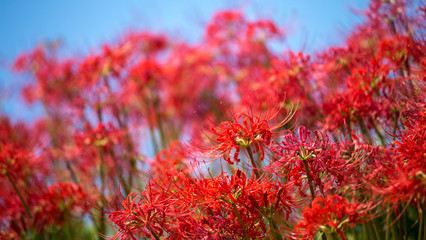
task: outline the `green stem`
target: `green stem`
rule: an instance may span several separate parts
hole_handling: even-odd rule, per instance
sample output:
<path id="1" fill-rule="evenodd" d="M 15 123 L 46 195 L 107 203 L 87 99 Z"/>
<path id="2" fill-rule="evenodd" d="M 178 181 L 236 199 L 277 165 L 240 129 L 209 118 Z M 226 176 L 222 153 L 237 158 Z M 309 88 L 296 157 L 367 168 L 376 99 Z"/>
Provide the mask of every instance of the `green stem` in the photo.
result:
<path id="1" fill-rule="evenodd" d="M 346 118 L 347 126 L 347 131 L 350 144 L 351 143 L 353 142 L 352 135 L 351 119 L 351 115 L 350 115 Z M 350 154 L 351 156 L 354 150 L 354 146 L 350 146 Z"/>
<path id="2" fill-rule="evenodd" d="M 100 163 L 99 163 L 101 183 L 101 190 L 100 188 L 101 194 L 101 204 L 102 204 L 101 208 L 101 212 L 99 232 L 100 240 L 102 236 L 105 235 L 106 229 L 106 228 L 104 220 L 105 211 L 104 213 L 105 199 L 105 175 L 104 162 L 103 151 L 101 147 L 98 147 L 99 153 Z"/>
<path id="3" fill-rule="evenodd" d="M 21 235 L 21 239 L 28 240 L 27 233 L 23 232 L 19 235 Z"/>
<path id="4" fill-rule="evenodd" d="M 151 233 L 156 240 L 160 240 L 160 239 L 155 233 L 150 226 L 149 229 Z"/>
<path id="5" fill-rule="evenodd" d="M 315 194 L 311 177 L 309 171 L 308 163 L 307 163 L 306 159 L 303 159 L 302 161 L 304 165 L 305 170 L 307 177 L 310 190 L 312 199 L 312 202 L 315 198 Z M 322 234 L 321 236 L 322 240 L 327 240 L 327 238 L 325 234 Z"/>
<path id="6" fill-rule="evenodd" d="M 390 238 L 390 233 L 389 228 L 390 230 L 391 216 L 391 212 L 390 210 L 387 214 L 386 220 L 386 224 L 385 228 L 386 228 L 385 236 L 385 240 L 389 240 Z"/>
<path id="7" fill-rule="evenodd" d="M 75 172 L 72 167 L 71 163 L 67 160 L 65 160 L 66 162 L 66 167 L 69 172 L 70 172 L 72 180 L 77 184 L 79 184 L 79 180 Z"/>
<path id="8" fill-rule="evenodd" d="M 381 239 L 378 232 L 376 222 L 374 218 L 372 221 L 371 221 L 375 236 L 377 237 L 375 238 L 379 240 Z"/>
<path id="9" fill-rule="evenodd" d="M 423 211 L 423 236 L 424 234 L 423 239 L 426 239 L 426 219 L 425 221 L 426 216 L 425 205 L 423 207 L 422 213 Z"/>
<path id="10" fill-rule="evenodd" d="M 408 210 L 404 211 L 402 218 L 403 218 L 403 227 L 404 235 L 403 239 L 406 240 L 408 237 L 407 221 L 407 211 Z M 406 203 L 407 205 L 410 203 Z"/>
<path id="11" fill-rule="evenodd" d="M 319 185 L 319 189 L 322 196 L 325 197 L 325 192 L 324 194 L 322 183 L 321 178 L 322 177 L 318 176 L 319 182 L 320 180 Z"/>
<path id="12" fill-rule="evenodd" d="M 278 232 L 278 227 L 277 227 L 275 222 L 272 218 L 268 218 L 269 223 L 271 227 L 271 231 L 275 240 L 281 240 L 283 239 L 279 231 Z"/>
<path id="13" fill-rule="evenodd" d="M 259 169 L 258 169 L 252 153 L 252 151 L 250 147 L 251 146 L 247 146 L 247 151 L 252 165 L 254 174 L 257 177 L 255 178 L 260 178 Z"/>
<path id="14" fill-rule="evenodd" d="M 238 220 L 240 224 L 243 229 L 244 233 L 244 238 L 247 240 L 249 239 L 247 234 L 246 231 L 245 227 L 240 215 L 236 205 L 234 202 L 231 202 L 231 204 L 235 213 L 236 213 Z"/>
<path id="15" fill-rule="evenodd" d="M 396 138 L 396 134 L 398 126 L 399 112 L 400 111 L 395 111 L 395 117 L 394 124 L 393 139 L 393 143 L 395 143 Z"/>
<path id="16" fill-rule="evenodd" d="M 358 240 L 358 238 L 356 233 L 355 228 L 351 228 L 351 232 L 352 230 L 354 240 Z"/>
<path id="17" fill-rule="evenodd" d="M 419 215 L 420 218 L 419 227 L 418 240 L 421 240 L 422 239 L 424 224 L 424 211 L 421 207 L 420 210 L 420 214 L 419 212 L 420 217 Z"/>
<path id="18" fill-rule="evenodd" d="M 407 225 L 405 223 L 404 214 L 406 213 L 401 212 L 401 214 L 399 214 L 400 218 L 398 219 L 400 231 L 399 230 L 400 238 L 401 240 L 405 239 L 406 233 L 405 229 L 407 228 L 403 225 Z M 404 211 L 405 209 L 405 207 L 403 203 L 401 203 L 401 206 L 402 210 L 400 211 Z"/>
<path id="19" fill-rule="evenodd" d="M 11 183 L 14 189 L 14 190 L 17 194 L 26 211 L 26 212 L 30 218 L 32 218 L 32 214 L 31 214 L 28 206 L 24 200 L 24 199 L 15 183 L 10 175 L 8 171 L 6 171 L 6 175 Z"/>
<path id="20" fill-rule="evenodd" d="M 332 232 L 329 236 L 331 237 L 331 240 L 335 240 L 338 239 L 338 234 L 336 232 Z"/>
<path id="21" fill-rule="evenodd" d="M 402 238 L 402 236 L 400 230 L 397 225 L 397 221 L 401 221 L 398 219 L 396 219 L 396 218 L 398 214 L 396 212 L 396 215 L 392 218 L 395 218 L 394 223 L 392 225 L 392 231 L 393 239 L 396 240 L 401 240 Z"/>
<path id="22" fill-rule="evenodd" d="M 120 112 L 117 106 L 118 105 L 114 105 L 116 109 L 117 115 L 116 113 L 116 118 L 121 130 L 125 130 L 125 134 L 124 136 L 127 153 L 125 155 L 126 159 L 130 162 L 130 170 L 128 176 L 128 181 L 129 191 L 133 184 L 133 174 L 134 176 L 137 171 L 136 160 L 132 155 L 131 157 L 130 153 L 133 153 L 134 145 L 132 141 L 131 137 L 129 133 L 129 129 L 127 123 L 127 119 L 123 124 L 123 122 L 120 117 L 119 112 Z M 124 179 L 121 174 L 121 179 L 122 177 L 124 181 Z"/>
<path id="23" fill-rule="evenodd" d="M 106 232 L 105 215 L 104 208 L 106 204 L 105 197 L 105 187 L 106 189 L 105 182 L 105 175 L 104 158 L 104 154 L 103 150 L 101 146 L 98 146 L 99 162 L 99 171 L 101 183 L 100 189 L 101 195 L 101 205 L 102 205 L 100 209 L 101 213 L 100 218 L 100 223 L 98 235 L 99 235 L 99 239 L 102 239 Z M 97 107 L 97 113 L 98 121 L 99 123 L 103 123 L 103 121 L 102 108 L 100 104 Z"/>
<path id="24" fill-rule="evenodd" d="M 396 223 L 393 223 L 392 226 L 392 238 L 395 240 L 397 240 L 397 236 L 399 235 L 399 232 L 397 228 Z"/>
<path id="25" fill-rule="evenodd" d="M 70 227 L 69 224 L 65 224 L 64 229 L 63 227 L 65 234 L 67 240 L 71 240 L 73 239 L 70 231 Z"/>
<path id="26" fill-rule="evenodd" d="M 367 239 L 371 239 L 368 237 L 368 233 L 367 226 L 364 222 L 362 225 L 362 233 L 364 237 L 362 238 Z"/>
<path id="27" fill-rule="evenodd" d="M 381 145 L 383 145 L 384 146 L 386 142 L 386 141 L 383 135 L 380 131 L 376 124 L 375 125 L 374 119 L 370 120 L 372 121 L 373 127 L 378 136 L 381 143 Z"/>
<path id="28" fill-rule="evenodd" d="M 359 117 L 358 120 L 358 122 L 360 126 L 362 132 L 364 136 L 366 136 L 369 143 L 372 144 L 373 142 L 370 134 L 366 126 L 365 125 L 363 120 Z"/>
<path id="29" fill-rule="evenodd" d="M 166 149 L 168 145 L 167 139 L 166 139 L 162 123 L 161 118 L 159 112 L 155 110 L 155 116 L 158 128 L 160 135 L 161 145 L 162 149 Z M 154 107 L 155 109 L 157 108 L 155 107 Z"/>
<path id="30" fill-rule="evenodd" d="M 114 163 L 114 167 L 116 171 L 119 181 L 121 185 L 124 188 L 126 195 L 130 194 L 130 189 L 123 177 L 122 172 L 121 172 L 117 162 L 117 160 L 114 156 L 115 156 L 115 151 L 112 149 L 110 149 L 110 152 Z"/>
<path id="31" fill-rule="evenodd" d="M 159 151 L 159 147 L 156 139 L 155 134 L 153 127 L 153 123 L 152 125 L 151 120 L 148 120 L 150 134 L 152 143 L 153 143 L 154 151 L 154 152 L 156 155 Z"/>
<path id="32" fill-rule="evenodd" d="M 305 170 L 307 177 L 310 190 L 312 199 L 313 201 L 315 198 L 315 194 L 313 186 L 311 177 L 310 175 L 307 161 L 304 158 L 302 161 L 304 165 Z"/>
<path id="33" fill-rule="evenodd" d="M 99 165 L 99 172 L 101 180 L 101 194 L 104 195 L 105 189 L 105 175 L 104 160 L 102 147 L 98 147 L 99 157 L 100 162 Z"/>

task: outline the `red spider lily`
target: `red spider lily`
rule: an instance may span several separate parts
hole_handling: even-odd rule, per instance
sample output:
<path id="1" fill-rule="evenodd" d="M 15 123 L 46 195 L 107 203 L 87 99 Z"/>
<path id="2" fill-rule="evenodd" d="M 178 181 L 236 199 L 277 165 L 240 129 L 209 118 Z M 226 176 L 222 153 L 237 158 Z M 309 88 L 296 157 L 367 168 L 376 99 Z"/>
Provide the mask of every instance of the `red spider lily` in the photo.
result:
<path id="1" fill-rule="evenodd" d="M 85 124 L 85 131 L 75 132 L 74 137 L 76 144 L 82 147 L 85 146 L 92 146 L 99 147 L 105 150 L 112 148 L 114 145 L 118 145 L 122 142 L 122 138 L 124 134 L 123 131 L 118 130 L 111 122 L 107 123 L 100 123 L 94 128 L 91 127 L 90 124 Z"/>
<path id="2" fill-rule="evenodd" d="M 165 195 L 147 190 L 145 192 L 138 194 L 132 192 L 128 195 L 127 199 L 122 202 L 123 209 L 114 211 L 109 213 L 109 219 L 119 228 L 119 232 L 110 239 L 130 239 L 135 240 L 141 237 L 149 237 L 157 239 L 163 235 L 166 228 L 166 221 L 168 205 L 170 204 L 165 197 Z"/>
<path id="3" fill-rule="evenodd" d="M 46 191 L 40 198 L 37 202 L 38 208 L 42 209 L 35 214 L 35 221 L 38 226 L 44 224 L 48 226 L 50 224 L 56 224 L 61 225 L 65 222 L 70 220 L 70 216 L 79 217 L 83 216 L 88 210 L 87 205 L 87 194 L 83 192 L 82 187 L 73 183 L 66 183 L 58 182 L 48 187 Z"/>
<path id="4" fill-rule="evenodd" d="M 314 200 L 311 207 L 304 210 L 302 220 L 295 226 L 295 234 L 298 239 L 312 239 L 318 231 L 323 231 L 329 233 L 337 233 L 342 239 L 346 239 L 345 237 L 344 230 L 348 227 L 352 227 L 356 224 L 367 220 L 371 217 L 368 213 L 370 206 L 369 204 L 364 204 L 353 202 L 349 202 L 346 198 L 336 195 L 332 195 L 325 197 L 319 197 Z"/>
<path id="5" fill-rule="evenodd" d="M 211 179 L 195 179 L 181 173 L 176 176 L 165 176 L 160 179 L 151 179 L 148 188 L 151 189 L 140 194 L 131 193 L 127 200 L 123 201 L 123 210 L 117 210 L 109 214 L 110 218 L 120 231 L 115 237 L 122 237 L 127 240 L 133 237 L 154 235 L 150 229 L 159 237 L 163 234 L 167 234 L 172 239 L 190 238 L 195 239 L 216 239 L 225 237 L 240 238 L 247 236 L 254 238 L 263 238 L 268 235 L 279 234 L 278 231 L 284 231 L 288 228 L 277 220 L 284 219 L 289 225 L 293 218 L 293 209 L 297 206 L 297 202 L 292 196 L 292 187 L 265 179 L 248 179 L 245 173 L 239 170 L 233 175 L 220 175 Z M 152 198 L 151 202 L 144 201 L 148 197 Z M 138 216 L 144 216 L 135 218 L 136 211 Z"/>
<path id="6" fill-rule="evenodd" d="M 229 225 L 229 221 L 228 221 L 221 216 L 209 216 L 208 218 L 202 219 L 198 225 L 195 230 L 196 235 L 194 236 L 198 239 L 239 239 L 238 235 L 232 232 Z"/>
<path id="7" fill-rule="evenodd" d="M 391 203 L 396 210 L 400 204 L 411 204 L 416 205 L 421 209 L 423 200 L 426 193 L 426 166 L 424 162 L 426 154 L 426 104 L 423 98 L 409 100 L 407 110 L 403 113 L 408 118 L 404 124 L 406 128 L 398 135 L 398 139 L 394 148 L 390 148 L 387 154 L 387 158 L 384 158 L 377 167 L 379 171 L 374 176 L 381 181 L 376 181 L 372 187 L 376 193 L 383 197 L 384 205 Z"/>
<path id="8" fill-rule="evenodd" d="M 262 238 L 269 234 L 273 235 L 279 228 L 282 232 L 286 227 L 278 223 L 276 219 L 284 219 L 290 224 L 293 214 L 292 208 L 297 206 L 297 202 L 292 195 L 292 189 L 287 185 L 283 185 L 277 182 L 270 181 L 269 179 L 248 179 L 244 172 L 237 170 L 234 175 L 220 175 L 212 179 L 204 179 L 196 181 L 192 180 L 183 188 L 177 192 L 181 199 L 188 201 L 202 211 L 202 216 L 206 215 L 210 217 L 219 217 L 220 221 L 225 221 L 224 226 L 228 226 L 220 233 L 224 234 L 231 233 L 235 236 L 243 237 L 247 235 L 254 238 Z M 198 220 L 202 225 L 205 218 Z M 209 232 L 214 231 L 210 228 Z M 269 224 L 269 229 L 266 228 Z"/>
<path id="9" fill-rule="evenodd" d="M 25 149 L 20 149 L 14 144 L 4 144 L 0 142 L 0 176 L 9 173 L 13 173 L 14 175 L 21 176 L 27 170 L 29 165 L 35 165 L 36 162 L 33 155 L 32 151 Z"/>
<path id="10" fill-rule="evenodd" d="M 370 3 L 369 9 L 364 13 L 368 18 L 367 22 L 357 27 L 348 39 L 345 47 L 328 49 L 320 57 L 322 63 L 317 66 L 323 68 L 324 72 L 320 69 L 319 73 L 323 72 L 324 76 L 318 75 L 323 86 L 336 86 L 330 91 L 324 90 L 320 91 L 326 101 L 322 102 L 322 108 L 325 119 L 323 127 L 331 132 L 345 125 L 353 130 L 359 127 L 365 135 L 377 135 L 385 143 L 386 137 L 380 128 L 385 126 L 392 125 L 398 120 L 399 113 L 403 108 L 404 102 L 398 98 L 402 95 L 412 95 L 417 91 L 415 86 L 416 78 L 421 79 L 423 74 L 415 77 L 412 74 L 414 69 L 418 68 L 425 53 L 420 50 L 424 44 L 424 40 L 415 41 L 412 36 L 411 29 L 417 28 L 416 19 L 421 16 L 406 14 L 411 4 L 406 1 L 383 1 L 375 0 Z M 417 10 L 421 11 L 422 7 L 416 5 Z M 339 79 L 346 79 L 340 82 Z"/>
<path id="11" fill-rule="evenodd" d="M 180 172 L 190 172 L 191 170 L 189 167 L 188 151 L 185 149 L 185 145 L 178 141 L 176 141 L 169 145 L 169 149 L 165 149 L 159 152 L 151 162 L 150 165 L 150 172 L 152 177 L 162 177 L 165 175 L 175 176 Z"/>
<path id="12" fill-rule="evenodd" d="M 309 124 L 308 127 L 314 126 L 320 115 L 316 96 L 322 92 L 316 92 L 314 87 L 309 83 L 315 68 L 311 59 L 310 55 L 301 52 L 295 53 L 292 51 L 287 51 L 281 56 L 276 56 L 272 57 L 273 53 L 271 53 L 269 63 L 270 67 L 266 68 L 260 64 L 254 64 L 247 66 L 243 66 L 243 70 L 239 72 L 237 84 L 238 84 L 238 89 L 241 94 L 241 105 L 256 109 L 260 111 L 266 107 L 264 102 L 268 102 L 271 96 L 276 96 L 280 100 L 283 107 L 288 109 L 292 106 L 297 106 L 298 111 L 295 114 L 297 121 L 303 124 Z M 252 51 L 251 49 L 246 51 Z"/>
<path id="13" fill-rule="evenodd" d="M 33 131 L 22 124 L 13 124 L 5 117 L 0 117 L 0 183 L 1 187 L 0 196 L 0 232 L 6 229 L 19 235 L 25 230 L 27 225 L 31 225 L 30 220 L 37 208 L 37 201 L 45 189 L 43 178 L 48 177 L 46 167 L 49 162 L 35 154 L 37 148 L 36 141 L 32 140 L 32 136 L 37 136 L 35 131 Z"/>
<path id="14" fill-rule="evenodd" d="M 42 232 L 48 229 L 54 225 L 61 226 L 73 217 L 80 218 L 87 212 L 86 204 L 87 198 L 81 187 L 72 183 L 63 183 L 59 182 L 47 187 L 43 179 L 49 179 L 50 175 L 46 166 L 51 160 L 48 153 L 40 151 L 32 138 L 38 136 L 37 131 L 33 131 L 19 124 L 13 125 L 6 120 L 1 118 L 2 124 L 0 130 L 0 182 L 2 189 L 0 196 L 3 198 L 7 197 L 10 201 L 0 201 L 0 225 L 3 231 L 5 225 L 10 227 L 12 231 L 20 235 L 31 229 Z M 5 142 L 6 138 L 10 141 Z"/>
<path id="15" fill-rule="evenodd" d="M 358 167 L 363 161 L 363 157 L 353 153 L 353 157 L 348 156 L 344 147 L 337 143 L 332 142 L 327 136 L 319 132 L 312 134 L 302 126 L 299 128 L 298 135 L 291 133 L 284 135 L 284 140 L 281 144 L 272 146 L 271 150 L 274 154 L 274 161 L 267 167 L 267 171 L 271 172 L 288 180 L 293 182 L 297 187 L 298 185 L 303 195 L 303 190 L 307 187 L 306 182 L 302 179 L 311 178 L 314 190 L 318 187 L 322 195 L 327 189 L 340 187 L 342 183 L 349 184 L 355 176 L 353 175 L 358 172 Z"/>
<path id="16" fill-rule="evenodd" d="M 236 39 L 240 32 L 245 29 L 245 20 L 243 16 L 240 12 L 234 11 L 224 11 L 216 14 L 206 30 L 206 36 L 207 40 L 215 45 L 222 45 L 229 44 L 231 39 Z"/>
<path id="17" fill-rule="evenodd" d="M 78 59 L 72 58 L 64 60 L 60 60 L 56 58 L 54 51 L 49 51 L 45 46 L 40 46 L 30 52 L 19 57 L 16 61 L 14 66 L 14 70 L 32 75 L 35 79 L 35 83 L 28 83 L 23 89 L 23 94 L 26 100 L 31 103 L 36 100 L 40 100 L 48 106 L 55 107 L 63 107 L 68 105 L 74 105 L 73 101 L 79 101 L 80 95 L 80 82 L 77 76 L 76 65 Z"/>
<path id="18" fill-rule="evenodd" d="M 261 114 L 257 115 L 252 112 L 235 113 L 231 121 L 224 121 L 219 126 L 211 128 L 209 133 L 206 134 L 210 139 L 211 146 L 207 147 L 199 147 L 202 151 L 202 156 L 214 159 L 222 158 L 230 164 L 240 161 L 239 156 L 241 149 L 246 152 L 254 145 L 253 153 L 259 153 L 259 162 L 265 159 L 265 151 L 268 150 L 274 137 L 278 136 L 281 132 L 278 130 L 288 122 L 294 114 L 294 112 L 290 112 L 281 122 L 275 123 L 275 119 L 280 109 L 276 109 L 265 114 L 266 115 Z M 233 151 L 235 151 L 232 158 L 231 157 Z"/>

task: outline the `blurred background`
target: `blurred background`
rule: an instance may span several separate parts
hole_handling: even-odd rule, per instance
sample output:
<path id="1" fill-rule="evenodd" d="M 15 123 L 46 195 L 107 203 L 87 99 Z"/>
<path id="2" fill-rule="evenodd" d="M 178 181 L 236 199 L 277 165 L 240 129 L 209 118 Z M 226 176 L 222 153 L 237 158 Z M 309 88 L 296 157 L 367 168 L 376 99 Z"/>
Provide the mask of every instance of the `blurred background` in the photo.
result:
<path id="1" fill-rule="evenodd" d="M 148 30 L 154 32 L 166 33 L 174 39 L 191 43 L 195 43 L 203 38 L 203 32 L 205 25 L 216 11 L 227 9 L 238 9 L 243 12 L 248 19 L 259 19 L 266 18 L 274 20 L 276 24 L 285 30 L 286 37 L 281 46 L 277 46 L 277 51 L 291 49 L 295 51 L 314 52 L 328 46 L 342 43 L 345 35 L 353 25 L 361 21 L 361 17 L 354 13 L 365 9 L 368 4 L 366 0 L 321 0 L 303 0 L 299 1 L 287 0 L 262 1 L 258 0 L 246 0 L 228 1 L 224 0 L 210 1 L 198 1 L 194 0 L 178 1 L 154 1 L 138 0 L 116 1 L 112 0 L 96 1 L 75 0 L 71 1 L 56 1 L 52 0 L 38 1 L 5 1 L 0 8 L 0 90 L 0 111 L 16 119 L 27 121 L 40 114 L 42 110 L 35 106 L 30 109 L 24 106 L 20 98 L 18 90 L 22 81 L 11 73 L 10 66 L 18 54 L 29 50 L 36 45 L 43 42 L 60 41 L 63 54 L 84 55 L 101 47 L 103 43 L 113 41 L 129 30 Z"/>

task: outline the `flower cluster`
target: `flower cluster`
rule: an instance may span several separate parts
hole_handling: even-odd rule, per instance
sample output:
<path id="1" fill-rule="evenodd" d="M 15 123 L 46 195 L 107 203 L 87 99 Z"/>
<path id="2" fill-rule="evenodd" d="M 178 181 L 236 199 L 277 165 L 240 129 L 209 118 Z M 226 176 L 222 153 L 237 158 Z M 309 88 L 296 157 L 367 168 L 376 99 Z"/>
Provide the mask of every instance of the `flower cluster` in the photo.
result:
<path id="1" fill-rule="evenodd" d="M 319 230 L 327 233 L 335 233 L 341 237 L 341 239 L 345 239 L 344 229 L 348 227 L 352 227 L 361 222 L 368 216 L 369 204 L 352 203 L 343 197 L 336 195 L 328 195 L 330 196 L 316 198 L 312 203 L 312 207 L 306 208 L 303 213 L 303 217 L 299 223 L 295 227 L 296 235 L 298 235 L 298 239 L 311 239 Z"/>
<path id="2" fill-rule="evenodd" d="M 36 104 L 44 109 L 44 115 L 33 121 L 20 122 L 2 113 L 0 118 L 0 239 L 198 239 L 203 240 L 226 239 L 426 239 L 426 71 L 425 6 L 415 1 L 394 0 L 390 1 L 371 0 L 367 10 L 360 12 L 364 20 L 352 29 L 342 44 L 310 53 L 278 49 L 290 32 L 268 19 L 250 20 L 240 11 L 220 11 L 207 25 L 203 38 L 197 43 L 180 42 L 166 35 L 147 32 L 129 32 L 114 42 L 109 42 L 87 54 L 64 57 L 57 43 L 43 44 L 17 57 L 12 70 L 25 77 L 21 95 L 29 105 Z"/>

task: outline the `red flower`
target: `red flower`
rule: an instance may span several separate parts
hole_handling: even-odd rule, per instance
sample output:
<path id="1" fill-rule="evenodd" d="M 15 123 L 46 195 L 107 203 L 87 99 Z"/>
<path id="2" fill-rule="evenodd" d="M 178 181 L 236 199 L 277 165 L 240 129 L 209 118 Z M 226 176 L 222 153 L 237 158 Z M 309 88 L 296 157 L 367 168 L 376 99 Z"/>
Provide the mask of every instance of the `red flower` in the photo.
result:
<path id="1" fill-rule="evenodd" d="M 397 209 L 402 203 L 417 205 L 422 202 L 426 193 L 426 167 L 425 162 L 426 150 L 426 102 L 423 97 L 416 100 L 410 99 L 403 114 L 407 119 L 404 123 L 405 129 L 398 134 L 395 147 L 388 148 L 380 162 L 375 163 L 378 169 L 374 177 L 382 181 L 376 181 L 376 185 L 372 186 L 373 190 L 382 197 L 384 203 L 391 203 L 393 208 Z"/>
<path id="2" fill-rule="evenodd" d="M 313 190 L 319 189 L 322 194 L 326 193 L 328 190 L 339 189 L 342 185 L 346 185 L 352 183 L 356 180 L 359 167 L 365 160 L 366 156 L 370 153 L 366 147 L 360 146 L 354 150 L 353 156 L 349 156 L 344 143 L 335 143 L 325 134 L 316 130 L 312 133 L 303 126 L 301 126 L 297 133 L 288 133 L 282 136 L 284 140 L 279 144 L 274 144 L 270 149 L 274 156 L 273 162 L 265 170 L 277 175 L 292 182 L 294 185 L 299 187 L 300 194 L 304 196 L 304 190 L 308 186 L 307 171 L 304 165 L 305 161 L 313 186 Z"/>
<path id="3" fill-rule="evenodd" d="M 371 205 L 356 203 L 351 203 L 343 197 L 336 195 L 332 195 L 330 196 L 317 198 L 312 202 L 312 207 L 305 209 L 302 220 L 297 224 L 295 228 L 297 239 L 312 239 L 318 231 L 331 232 L 337 232 L 343 240 L 345 238 L 343 230 L 347 225 L 353 226 L 358 223 L 363 221 L 367 216 L 367 212 Z"/>
<path id="4" fill-rule="evenodd" d="M 253 153 L 259 153 L 259 160 L 263 160 L 265 156 L 265 150 L 268 150 L 274 135 L 279 135 L 281 132 L 277 130 L 286 124 L 294 114 L 294 112 L 290 112 L 285 119 L 278 123 L 274 123 L 274 118 L 279 114 L 279 109 L 275 108 L 273 111 L 267 112 L 264 116 L 261 114 L 256 115 L 252 112 L 247 112 L 237 113 L 233 116 L 232 121 L 225 121 L 216 127 L 211 127 L 210 131 L 207 135 L 211 134 L 210 140 L 211 146 L 205 147 L 201 147 L 202 151 L 202 155 L 209 158 L 216 159 L 223 157 L 224 160 L 231 164 L 240 161 L 239 156 L 241 149 L 244 151 L 252 151 L 248 149 L 252 146 L 256 147 Z M 231 160 L 231 155 L 233 156 Z"/>
<path id="5" fill-rule="evenodd" d="M 148 191 L 138 194 L 132 192 L 128 195 L 127 199 L 122 202 L 123 209 L 114 211 L 109 214 L 109 219 L 119 228 L 119 232 L 110 239 L 130 239 L 135 240 L 143 236 L 150 238 L 156 238 L 162 236 L 165 225 L 166 214 L 165 211 L 167 208 L 161 194 L 156 194 L 150 191 L 149 195 Z"/>
<path id="6" fill-rule="evenodd" d="M 72 216 L 83 216 L 87 211 L 87 194 L 83 190 L 81 186 L 73 183 L 68 183 L 58 182 L 48 187 L 38 201 L 38 205 L 41 210 L 36 215 L 37 221 L 38 224 L 42 223 L 46 226 L 54 223 L 60 225 L 69 220 L 69 218 L 67 218 L 68 214 L 72 214 Z"/>

